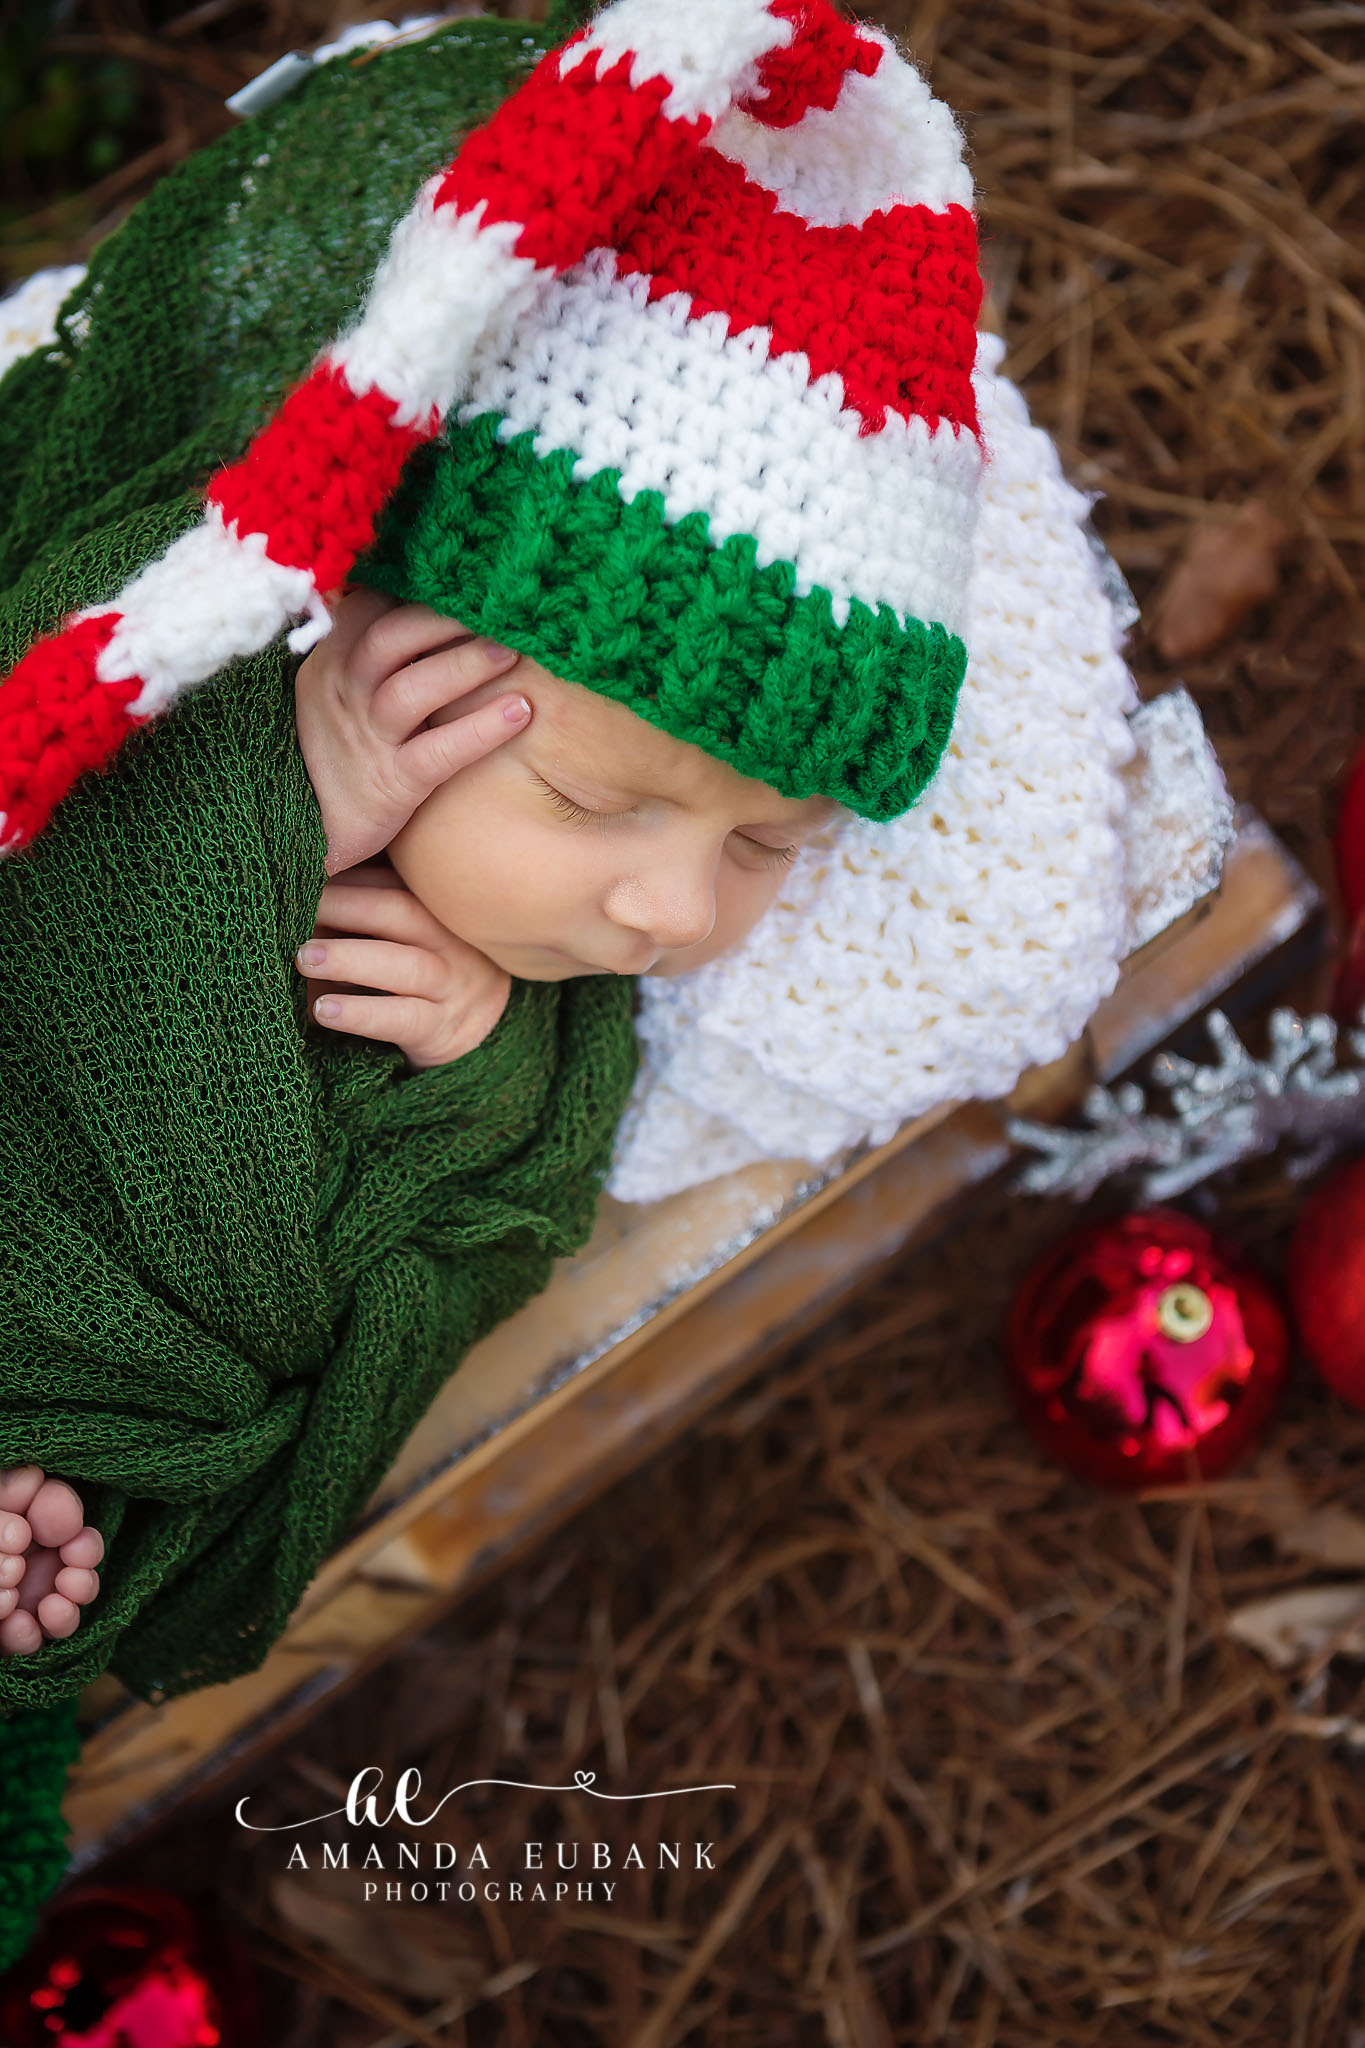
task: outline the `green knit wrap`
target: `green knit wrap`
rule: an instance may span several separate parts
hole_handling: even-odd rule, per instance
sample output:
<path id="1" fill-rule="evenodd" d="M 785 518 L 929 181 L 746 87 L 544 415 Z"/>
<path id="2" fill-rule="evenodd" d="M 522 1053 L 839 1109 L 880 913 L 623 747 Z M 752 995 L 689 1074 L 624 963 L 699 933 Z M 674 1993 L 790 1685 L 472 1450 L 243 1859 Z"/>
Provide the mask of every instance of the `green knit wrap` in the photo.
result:
<path id="1" fill-rule="evenodd" d="M 107 1545 L 99 1593 L 72 1636 L 0 1661 L 0 1962 L 13 1960 L 63 1866 L 60 1802 L 79 1690 L 110 1669 L 142 1699 L 162 1699 L 259 1668 L 321 1562 L 351 1531 L 404 1441 L 467 1348 L 523 1303 L 587 1237 L 636 1064 L 631 978 L 513 984 L 505 1014 L 483 1044 L 454 1064 L 406 1078 L 400 1050 L 313 1027 L 293 954 L 311 932 L 324 876 L 324 829 L 293 728 L 293 659 L 279 646 L 231 668 L 129 739 L 107 773 L 78 784 L 34 846 L 0 865 L 0 1378 L 0 1466 L 34 1461 L 75 1486 Z M 170 175 L 97 254 L 56 347 L 21 363 L 0 386 L 0 452 L 9 525 L 0 535 L 0 669 L 72 609 L 101 601 L 198 517 L 197 487 L 245 442 L 356 302 L 394 219 L 451 148 L 452 129 L 483 117 L 541 47 L 523 24 L 470 23 L 363 67 L 340 62 Z"/>
<path id="2" fill-rule="evenodd" d="M 585 1242 L 637 1061 L 630 977 L 513 984 L 505 1014 L 482 1044 L 453 1064 L 406 1078 L 400 1050 L 311 1028 L 293 954 L 310 934 L 324 877 L 325 834 L 293 729 L 292 658 L 274 652 L 238 666 L 131 740 L 110 773 L 77 789 L 36 847 L 0 866 L 0 1229 L 10 1251 L 0 1275 L 0 1466 L 32 1461 L 73 1483 L 108 1545 L 100 1592 L 72 1636 L 0 1662 L 0 1706 L 38 1707 L 66 1699 L 108 1667 L 143 1698 L 165 1697 L 258 1668 L 323 1558 L 348 1534 L 409 1433 L 467 1348 L 547 1283 L 552 1260 Z"/>
<path id="3" fill-rule="evenodd" d="M 325 878 L 323 825 L 293 729 L 292 657 L 276 652 L 237 666 L 129 741 L 112 771 L 74 791 L 36 847 L 0 866 L 0 1232 L 9 1249 L 0 1280 L 0 1466 L 33 1461 L 75 1483 L 109 1547 L 100 1593 L 73 1636 L 0 1664 L 0 1704 L 45 1705 L 111 1667 L 140 1695 L 171 1695 L 257 1667 L 322 1559 L 350 1528 L 406 1437 L 466 1348 L 546 1283 L 552 1258 L 586 1239 L 635 1064 L 631 977 L 514 984 L 503 1018 L 462 1060 L 406 1078 L 400 1049 L 312 1027 L 294 954 L 310 935 Z"/>
<path id="4" fill-rule="evenodd" d="M 80 1740 L 75 1723 L 75 1701 L 68 1699 L 49 1707 L 19 1713 L 5 1723 L 0 1764 L 0 1972 L 9 1968 L 23 1953 L 31 1940 L 38 1909 L 60 1881 L 66 1862 L 66 1829 L 60 1809 L 68 1770 L 80 1753 Z"/>

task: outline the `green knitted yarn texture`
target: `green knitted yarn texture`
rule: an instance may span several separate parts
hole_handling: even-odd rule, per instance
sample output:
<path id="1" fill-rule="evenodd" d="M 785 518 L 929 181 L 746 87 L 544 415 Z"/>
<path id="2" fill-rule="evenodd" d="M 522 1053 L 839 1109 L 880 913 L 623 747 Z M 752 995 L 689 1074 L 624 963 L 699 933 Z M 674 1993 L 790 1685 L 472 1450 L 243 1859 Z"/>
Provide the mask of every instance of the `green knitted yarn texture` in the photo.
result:
<path id="1" fill-rule="evenodd" d="M 586 24 L 598 10 L 599 0 L 550 0 L 546 12 L 546 34 L 551 44 L 564 39 L 576 29 Z"/>
<path id="2" fill-rule="evenodd" d="M 585 1242 L 637 1061 L 630 978 L 514 985 L 505 1015 L 482 1045 L 454 1065 L 405 1079 L 399 1050 L 312 1027 L 292 955 L 311 931 L 324 878 L 322 822 L 293 731 L 293 660 L 278 646 L 229 669 L 129 740 L 109 770 L 78 785 L 32 848 L 0 865 L 0 1379 L 0 1465 L 34 1461 L 74 1484 L 107 1545 L 99 1593 L 72 1636 L 0 1665 L 0 1954 L 12 1960 L 63 1865 L 60 1804 L 78 1692 L 108 1668 L 144 1699 L 170 1697 L 259 1667 L 321 1561 L 350 1532 L 411 1429 L 471 1344 L 546 1283 L 553 1261 Z M 71 610 L 105 600 L 199 516 L 199 489 L 249 438 L 358 303 L 392 225 L 422 181 L 535 61 L 546 41 L 522 23 L 462 22 L 419 45 L 321 67 L 302 89 L 169 174 L 101 249 L 66 308 L 58 343 L 14 366 L 0 387 L 0 673 Z"/>
<path id="3" fill-rule="evenodd" d="M 635 1065 L 631 977 L 516 983 L 500 1024 L 463 1060 L 407 1078 L 400 1049 L 312 1027 L 293 955 L 311 931 L 324 878 L 322 823 L 293 730 L 292 657 L 277 652 L 237 666 L 130 740 L 110 773 L 81 785 L 33 847 L 0 868 L 0 1224 L 0 1466 L 34 1461 L 75 1484 L 108 1547 L 100 1593 L 73 1636 L 0 1663 L 0 1708 L 49 1704 L 111 1667 L 140 1696 L 176 1694 L 257 1667 L 322 1559 L 349 1530 L 407 1435 L 468 1347 L 546 1283 L 552 1259 L 586 1240 Z"/>
<path id="4" fill-rule="evenodd" d="M 293 731 L 292 658 L 275 652 L 239 665 L 132 739 L 111 771 L 80 786 L 33 849 L 0 865 L 0 1225 L 10 1252 L 0 1279 L 0 1465 L 34 1460 L 75 1483 L 109 1547 L 100 1592 L 74 1636 L 0 1663 L 0 1705 L 44 1705 L 112 1667 L 137 1693 L 170 1695 L 256 1668 L 321 1559 L 352 1524 L 409 1431 L 468 1346 L 546 1282 L 552 1257 L 585 1241 L 635 1064 L 631 980 L 595 976 L 553 985 L 515 982 L 503 1020 L 464 1060 L 404 1080 L 399 1049 L 312 1028 L 292 955 L 310 932 L 324 878 L 322 824 Z"/>
<path id="5" fill-rule="evenodd" d="M 35 845 L 0 868 L 0 1234 L 0 1466 L 35 1461 L 75 1486 L 107 1545 L 100 1590 L 73 1636 L 0 1661 L 0 1712 L 56 1706 L 110 1668 L 141 1698 L 165 1698 L 258 1668 L 324 1557 L 351 1531 L 410 1431 L 470 1346 L 547 1283 L 553 1260 L 586 1242 L 636 1065 L 632 978 L 587 977 L 558 984 L 515 981 L 503 1019 L 465 1059 L 405 1079 L 400 1050 L 313 1027 L 292 955 L 311 931 L 324 875 L 325 835 L 294 732 L 291 657 L 276 651 L 238 665 L 131 739 L 110 771 L 79 786 Z M 35 1857 L 14 1873 L 0 1832 L 0 1895 L 22 1900 L 25 1879 L 60 1867 Z M 0 1735 L 0 1779 L 11 1774 L 12 1721 Z"/>
<path id="6" fill-rule="evenodd" d="M 634 1056 L 630 983 L 601 980 L 521 988 L 487 1044 L 449 1070 L 398 1084 L 399 1051 L 340 1040 L 305 1045 L 293 951 L 310 932 L 323 879 L 321 823 L 292 730 L 292 660 L 278 646 L 227 671 L 129 740 L 109 771 L 77 786 L 32 849 L 0 865 L 0 1194 L 14 1256 L 0 1282 L 0 1462 L 39 1461 L 91 1489 L 90 1512 L 111 1547 L 101 1593 L 75 1635 L 28 1658 L 0 1658 L 0 1711 L 64 1698 L 111 1662 L 134 1689 L 180 1691 L 257 1663 L 306 1580 L 303 1553 L 322 1550 L 364 1499 L 368 1481 L 319 1473 L 317 1505 L 308 1504 L 299 1449 L 326 1408 L 320 1390 L 340 1326 L 353 1332 L 358 1413 L 375 1395 L 366 1289 L 382 1280 L 389 1338 L 400 1308 L 419 1322 L 367 1459 L 377 1477 L 466 1342 L 532 1289 L 548 1255 L 583 1236 Z M 197 487 L 241 448 L 359 301 L 391 227 L 419 185 L 538 59 L 547 39 L 524 24 L 471 20 L 363 63 L 334 59 L 288 97 L 168 174 L 101 249 L 65 309 L 57 344 L 22 361 L 0 383 L 0 446 L 8 523 L 0 537 L 0 673 L 66 614 L 104 599 L 198 518 Z M 436 1309 L 467 1211 L 478 1242 L 509 1236 L 511 1263 L 489 1259 L 473 1300 Z M 205 1556 L 217 1540 L 226 1559 L 251 1526 L 254 1567 L 235 1571 L 223 1629 L 183 1627 L 180 1610 L 217 1600 Z M 474 1102 L 505 1130 L 510 1178 L 505 1187 L 471 1120 Z"/>
<path id="7" fill-rule="evenodd" d="M 60 1811 L 67 1773 L 81 1751 L 73 1699 L 17 1715 L 5 1724 L 0 1753 L 0 1855 L 4 1881 L 0 1885 L 0 1971 L 6 1970 L 23 1954 L 31 1939 L 39 1906 L 59 1882 L 66 1863 L 66 1827 Z"/>
<path id="8" fill-rule="evenodd" d="M 65 304 L 57 343 L 15 365 L 0 384 L 0 603 L 7 607 L 17 581 L 87 534 L 200 483 L 234 458 L 358 307 L 392 229 L 424 181 L 527 74 L 555 36 L 530 24 L 468 19 L 415 44 L 331 60 L 276 105 L 245 121 L 169 173 L 94 254 L 86 276 Z M 107 581 L 88 596 L 109 596 Z"/>
<path id="9" fill-rule="evenodd" d="M 412 456 L 380 526 L 375 547 L 356 569 L 360 578 L 405 600 L 425 603 L 537 659 L 550 670 L 623 703 L 642 718 L 794 798 L 826 794 L 871 820 L 900 816 L 923 791 L 947 743 L 967 659 L 964 644 L 940 625 L 900 624 L 891 608 L 852 603 L 846 623 L 837 626 L 826 590 L 798 597 L 790 564 L 757 567 L 754 539 L 735 535 L 716 548 L 701 512 L 666 523 L 661 495 L 649 490 L 623 500 L 614 469 L 575 482 L 573 456 L 561 450 L 537 456 L 531 432 L 502 439 L 503 421 L 490 412 L 459 425 Z"/>

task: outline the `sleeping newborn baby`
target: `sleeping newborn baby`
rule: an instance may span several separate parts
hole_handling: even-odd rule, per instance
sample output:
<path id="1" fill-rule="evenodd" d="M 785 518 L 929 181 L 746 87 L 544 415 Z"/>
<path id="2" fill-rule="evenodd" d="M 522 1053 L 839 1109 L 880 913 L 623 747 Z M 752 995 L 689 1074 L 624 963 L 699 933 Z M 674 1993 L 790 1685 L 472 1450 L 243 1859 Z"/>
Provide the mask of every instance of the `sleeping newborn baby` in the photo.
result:
<path id="1" fill-rule="evenodd" d="M 400 1045 L 412 1073 L 462 1057 L 494 1029 L 516 979 L 542 982 L 596 974 L 681 975 L 742 940 L 766 911 L 800 846 L 844 809 L 829 796 L 792 799 L 653 725 L 623 705 L 477 637 L 436 611 L 357 587 L 338 602 L 332 633 L 300 664 L 295 687 L 298 740 L 327 832 L 327 873 L 313 937 L 297 958 L 320 1027 Z M 28 1463 L 0 1472 L 0 1654 L 25 1655 L 74 1632 L 97 1591 L 104 1544 L 72 1486 Z"/>
<path id="2" fill-rule="evenodd" d="M 64 1286 L 51 1310 L 80 1387 L 58 1435 L 126 1517 L 95 1613 L 103 1544 L 75 1490 L 26 1461 L 0 1474 L 0 1654 L 28 1655 L 53 1638 L 63 1686 L 107 1649 L 118 1676 L 162 1695 L 258 1664 L 315 1568 L 465 1345 L 545 1282 L 551 1250 L 582 1242 L 637 1048 L 624 976 L 685 974 L 742 940 L 768 907 L 798 846 L 840 812 L 889 822 L 920 799 L 947 748 L 968 659 L 969 591 L 984 454 L 975 378 L 981 287 L 972 183 L 955 119 L 883 31 L 850 23 L 829 0 L 737 0 L 681 11 L 667 0 L 614 0 L 515 87 L 398 224 L 359 311 L 239 457 L 211 479 L 192 525 L 158 512 L 156 554 L 130 513 L 120 587 L 45 592 L 63 627 L 23 651 L 4 688 L 45 715 L 15 719 L 15 760 L 0 759 L 0 854 L 28 843 L 71 784 L 129 742 L 130 802 L 93 781 L 70 799 L 114 882 L 83 931 L 74 841 L 10 882 L 11 942 L 73 930 L 79 976 L 49 947 L 9 1022 L 11 1059 L 57 1067 L 79 1175 L 41 1237 L 25 1232 L 31 1283 L 8 1302 L 20 1388 L 3 1456 L 25 1460 L 66 1391 L 37 1295 Z M 460 1224 L 445 1137 L 480 1191 L 483 1155 L 525 1115 L 539 1141 L 537 1200 L 474 1270 L 446 1256 Z M 206 998 L 196 1009 L 160 983 L 150 1052 L 140 1036 L 148 953 L 190 917 Z M 443 1105 L 496 1069 L 501 1029 L 533 1083 L 457 1129 Z M 147 1144 L 132 1200 L 102 1110 L 130 1075 Z M 112 1379 L 61 1262 L 77 1236 L 84 1284 L 115 1332 L 121 1380 Z M 295 748 L 280 631 L 299 652 L 352 572 L 361 579 L 297 674 Z M 404 1323 L 380 1315 L 370 1238 L 377 1202 Z M 138 1410 L 138 1442 L 106 1451 L 105 1388 Z M 136 733 L 205 681 L 212 689 L 165 743 Z M 32 1123 L 10 1116 L 9 1143 L 39 1197 Z M 530 650 L 497 652 L 454 620 Z M 117 974 L 121 1008 L 90 1001 Z M 189 1416 L 163 1391 L 180 1369 Z M 217 1142 L 198 1144 L 204 1093 Z M 524 1172 L 511 1135 L 498 1171 Z M 314 1165 L 335 1158 L 341 1196 Z"/>

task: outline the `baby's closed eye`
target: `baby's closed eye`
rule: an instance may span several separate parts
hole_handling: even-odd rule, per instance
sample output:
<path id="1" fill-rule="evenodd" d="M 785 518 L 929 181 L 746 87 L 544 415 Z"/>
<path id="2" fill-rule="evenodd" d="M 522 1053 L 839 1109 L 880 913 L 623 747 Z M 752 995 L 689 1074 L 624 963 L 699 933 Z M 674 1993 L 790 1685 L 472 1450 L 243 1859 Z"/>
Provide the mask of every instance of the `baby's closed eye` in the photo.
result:
<path id="1" fill-rule="evenodd" d="M 616 810 L 594 808 L 584 805 L 550 783 L 536 771 L 532 771 L 533 778 L 556 809 L 573 823 L 581 825 L 596 824 L 599 830 L 607 830 L 614 821 L 627 819 L 635 815 L 637 807 L 632 806 Z M 775 846 L 755 839 L 750 835 L 736 831 L 729 836 L 758 854 L 766 866 L 786 867 L 795 859 L 801 848 L 797 843 Z"/>

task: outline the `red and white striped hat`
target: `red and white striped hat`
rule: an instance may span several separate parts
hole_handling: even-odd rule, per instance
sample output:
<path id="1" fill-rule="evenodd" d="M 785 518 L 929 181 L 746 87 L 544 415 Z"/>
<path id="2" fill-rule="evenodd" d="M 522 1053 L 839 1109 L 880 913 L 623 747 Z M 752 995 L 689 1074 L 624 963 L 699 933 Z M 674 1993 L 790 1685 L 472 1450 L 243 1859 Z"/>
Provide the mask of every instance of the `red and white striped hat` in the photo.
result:
<path id="1" fill-rule="evenodd" d="M 972 377 L 980 290 L 971 186 L 954 118 L 882 32 L 852 26 L 821 0 L 614 0 L 474 132 L 397 226 L 357 322 L 330 347 L 243 456 L 209 484 L 203 520 L 115 595 L 33 648 L 0 686 L 0 852 L 30 842 L 79 776 L 108 762 L 129 730 L 305 614 L 289 641 L 300 652 L 328 630 L 325 602 L 365 554 L 372 581 L 433 603 L 791 795 L 831 794 L 868 818 L 900 815 L 928 781 L 948 737 L 966 658 L 963 630 L 982 459 Z"/>

